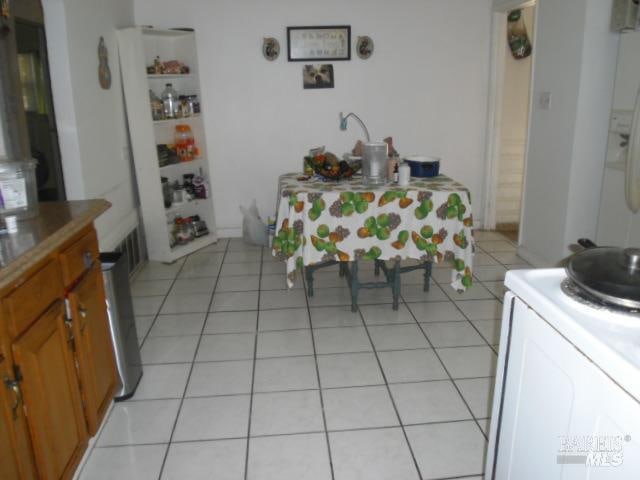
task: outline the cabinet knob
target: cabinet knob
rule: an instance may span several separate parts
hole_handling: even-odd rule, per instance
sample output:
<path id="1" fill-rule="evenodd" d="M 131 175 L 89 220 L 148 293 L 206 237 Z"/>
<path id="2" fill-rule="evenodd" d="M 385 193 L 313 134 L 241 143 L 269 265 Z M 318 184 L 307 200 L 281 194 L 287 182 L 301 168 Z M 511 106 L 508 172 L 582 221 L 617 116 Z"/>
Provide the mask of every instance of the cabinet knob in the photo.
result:
<path id="1" fill-rule="evenodd" d="M 78 307 L 78 311 L 79 315 L 83 318 L 86 318 L 87 316 L 87 312 L 86 308 L 82 305 L 79 305 Z"/>
<path id="2" fill-rule="evenodd" d="M 22 395 L 18 380 L 13 380 L 7 377 L 4 377 L 3 381 L 7 389 L 11 390 L 15 397 L 13 405 L 11 407 L 13 419 L 16 420 L 18 417 L 18 409 L 22 402 Z"/>
<path id="3" fill-rule="evenodd" d="M 93 256 L 91 251 L 85 251 L 83 254 L 83 260 L 85 268 L 90 268 L 93 263 Z"/>

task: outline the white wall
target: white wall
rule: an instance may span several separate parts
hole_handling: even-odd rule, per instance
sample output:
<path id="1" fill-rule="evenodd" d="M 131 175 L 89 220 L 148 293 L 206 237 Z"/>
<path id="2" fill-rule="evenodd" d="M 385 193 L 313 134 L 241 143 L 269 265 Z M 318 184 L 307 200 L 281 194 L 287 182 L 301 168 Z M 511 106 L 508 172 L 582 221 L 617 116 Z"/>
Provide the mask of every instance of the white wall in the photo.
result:
<path id="1" fill-rule="evenodd" d="M 467 185 L 473 194 L 477 215 L 482 204 L 483 164 L 487 100 L 490 24 L 490 0 L 404 0 L 393 2 L 385 0 L 330 1 L 289 0 L 259 1 L 209 0 L 135 0 L 135 19 L 137 24 L 151 24 L 159 27 L 190 26 L 196 28 L 210 158 L 216 217 L 221 235 L 238 234 L 241 221 L 238 206 L 257 198 L 261 213 L 266 216 L 275 213 L 278 176 L 285 172 L 300 170 L 303 156 L 310 146 L 323 144 L 339 155 L 351 148 L 362 132 L 356 124 L 350 124 L 347 132 L 339 131 L 339 111 L 354 111 L 364 118 L 374 139 L 392 135 L 401 154 L 422 153 L 443 157 L 442 170 Z M 348 24 L 352 26 L 352 37 L 369 34 L 375 42 L 375 54 L 366 62 L 355 57 L 349 62 L 334 62 L 336 88 L 329 90 L 302 90 L 301 63 L 286 60 L 286 25 L 317 25 Z M 281 58 L 271 64 L 261 54 L 262 36 L 278 37 L 282 48 Z"/>
<path id="2" fill-rule="evenodd" d="M 110 249 L 117 245 L 138 222 L 133 188 L 119 67 L 117 54 L 116 29 L 134 24 L 132 0 L 43 0 L 54 102 L 61 149 L 65 183 L 68 199 L 105 198 L 114 205 L 96 221 L 101 249 Z M 110 90 L 104 90 L 99 86 L 97 48 L 100 36 L 104 37 L 109 54 L 112 83 Z"/>
<path id="3" fill-rule="evenodd" d="M 579 238 L 588 237 L 594 239 L 596 234 L 597 220 L 608 137 L 610 111 L 612 107 L 619 34 L 610 32 L 609 25 L 611 2 L 600 0 L 587 0 L 587 8 L 581 77 L 574 149 L 571 167 L 570 193 L 568 200 L 568 210 L 565 233 L 565 246 L 575 242 Z"/>
<path id="4" fill-rule="evenodd" d="M 568 246 L 580 236 L 593 236 L 595 231 L 612 93 L 618 40 L 618 35 L 608 31 L 612 0 L 540 0 L 538 6 L 538 20 L 534 74 L 534 98 L 526 172 L 525 201 L 522 223 L 521 253 L 537 263 L 548 264 L 557 262 L 569 252 Z M 552 97 L 550 110 L 541 110 L 536 102 L 541 92 L 551 92 Z"/>
<path id="5" fill-rule="evenodd" d="M 531 74 L 532 56 L 522 59 L 515 59 L 507 42 L 505 46 L 505 66 L 504 75 L 501 123 L 501 139 L 496 200 L 496 224 L 517 224 L 520 219 L 522 188 L 524 173 L 524 163 L 529 107 L 529 94 L 531 82 Z M 522 18 L 526 27 L 530 41 L 533 42 L 533 29 L 534 10 L 533 6 L 522 9 Z"/>

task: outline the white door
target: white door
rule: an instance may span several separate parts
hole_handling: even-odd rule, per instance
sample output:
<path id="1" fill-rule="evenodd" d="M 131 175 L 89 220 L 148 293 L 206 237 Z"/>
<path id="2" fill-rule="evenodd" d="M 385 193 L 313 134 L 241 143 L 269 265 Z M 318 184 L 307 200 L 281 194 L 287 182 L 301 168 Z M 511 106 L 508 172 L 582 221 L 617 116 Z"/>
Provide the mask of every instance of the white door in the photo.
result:
<path id="1" fill-rule="evenodd" d="M 617 385 L 577 349 L 532 310 L 516 298 L 513 313 L 509 351 L 506 361 L 506 377 L 498 430 L 492 433 L 490 445 L 497 446 L 495 471 L 493 477 L 491 465 L 487 466 L 487 479 L 510 480 L 640 479 L 640 404 Z M 611 443 L 602 446 L 606 453 L 589 455 L 580 445 L 587 439 L 596 439 Z M 618 466 L 605 466 L 607 462 L 623 462 Z"/>

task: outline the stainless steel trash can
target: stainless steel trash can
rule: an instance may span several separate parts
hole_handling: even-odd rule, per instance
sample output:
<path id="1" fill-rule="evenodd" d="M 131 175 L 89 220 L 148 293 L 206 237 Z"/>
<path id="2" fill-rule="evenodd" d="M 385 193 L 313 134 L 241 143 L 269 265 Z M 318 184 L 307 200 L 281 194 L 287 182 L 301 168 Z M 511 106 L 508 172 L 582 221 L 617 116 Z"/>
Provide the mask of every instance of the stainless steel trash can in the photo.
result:
<path id="1" fill-rule="evenodd" d="M 114 349 L 118 373 L 120 381 L 120 387 L 114 395 L 116 401 L 125 400 L 133 395 L 142 375 L 142 365 L 131 296 L 127 266 L 128 262 L 125 254 L 118 252 L 105 252 L 100 254 L 110 328 Z"/>

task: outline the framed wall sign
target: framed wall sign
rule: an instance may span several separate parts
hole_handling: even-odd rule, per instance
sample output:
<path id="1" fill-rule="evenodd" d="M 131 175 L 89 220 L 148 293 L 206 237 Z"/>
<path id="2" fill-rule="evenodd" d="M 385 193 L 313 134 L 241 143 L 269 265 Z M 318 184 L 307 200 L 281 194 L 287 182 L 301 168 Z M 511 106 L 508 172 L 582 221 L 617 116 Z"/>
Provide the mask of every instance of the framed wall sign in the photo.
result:
<path id="1" fill-rule="evenodd" d="M 287 27 L 288 61 L 351 60 L 351 30 L 350 26 L 304 26 L 302 27 Z"/>

